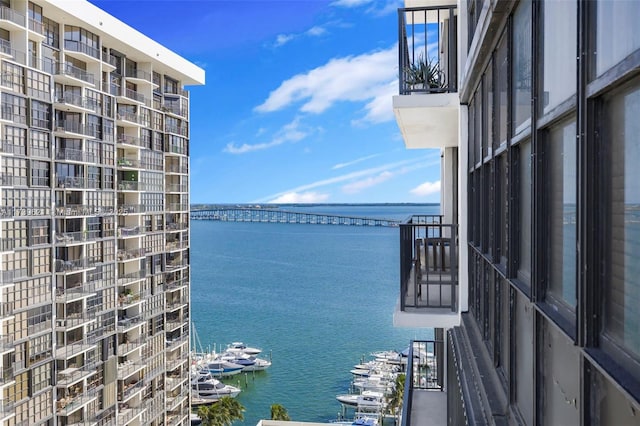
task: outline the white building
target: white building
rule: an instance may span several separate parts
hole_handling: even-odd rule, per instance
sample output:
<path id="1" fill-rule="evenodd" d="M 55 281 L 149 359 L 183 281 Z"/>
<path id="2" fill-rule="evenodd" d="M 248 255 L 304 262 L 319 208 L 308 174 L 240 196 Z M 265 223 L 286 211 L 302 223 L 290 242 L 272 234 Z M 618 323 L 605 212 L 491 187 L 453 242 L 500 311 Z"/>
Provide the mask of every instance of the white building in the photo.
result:
<path id="1" fill-rule="evenodd" d="M 0 425 L 77 424 L 162 425 L 187 424 L 189 417 L 189 99 L 185 86 L 204 84 L 205 71 L 87 2 L 64 0 L 1 0 L 0 5 L 0 337 Z"/>

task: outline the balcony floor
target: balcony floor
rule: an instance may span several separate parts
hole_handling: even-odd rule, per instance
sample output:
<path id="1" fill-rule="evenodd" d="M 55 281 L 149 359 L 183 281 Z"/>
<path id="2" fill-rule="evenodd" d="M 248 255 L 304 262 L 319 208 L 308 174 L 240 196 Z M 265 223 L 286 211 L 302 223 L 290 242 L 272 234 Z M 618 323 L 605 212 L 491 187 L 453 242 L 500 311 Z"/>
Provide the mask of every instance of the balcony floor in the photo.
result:
<path id="1" fill-rule="evenodd" d="M 420 426 L 443 426 L 447 425 L 447 393 L 437 390 L 414 389 L 411 414 L 411 425 Z"/>

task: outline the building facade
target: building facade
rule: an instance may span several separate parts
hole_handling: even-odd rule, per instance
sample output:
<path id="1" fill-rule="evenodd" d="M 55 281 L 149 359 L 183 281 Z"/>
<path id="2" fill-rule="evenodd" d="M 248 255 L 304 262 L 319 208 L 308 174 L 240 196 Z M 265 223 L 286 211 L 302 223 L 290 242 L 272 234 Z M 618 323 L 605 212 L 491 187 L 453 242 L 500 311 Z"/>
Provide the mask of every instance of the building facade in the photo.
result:
<path id="1" fill-rule="evenodd" d="M 407 0 L 399 13 L 399 95 L 392 100 L 398 124 L 408 148 L 440 148 L 442 152 L 442 218 L 414 218 L 401 227 L 401 293 L 394 320 L 398 326 L 437 327 L 435 343 L 441 393 L 446 393 L 448 424 L 607 425 L 640 425 L 640 176 L 640 36 L 635 28 L 640 18 L 640 3 L 635 1 L 463 0 L 456 3 Z M 422 54 L 437 63 L 435 83 L 419 86 L 409 69 Z M 415 409 L 403 419 L 406 424 L 422 424 L 418 382 L 409 380 L 406 404 Z"/>
<path id="2" fill-rule="evenodd" d="M 189 417 L 189 97 L 184 86 L 204 84 L 204 71 L 86 1 L 42 0 L 0 0 L 0 373 L 0 425 L 161 425 L 187 424 Z"/>

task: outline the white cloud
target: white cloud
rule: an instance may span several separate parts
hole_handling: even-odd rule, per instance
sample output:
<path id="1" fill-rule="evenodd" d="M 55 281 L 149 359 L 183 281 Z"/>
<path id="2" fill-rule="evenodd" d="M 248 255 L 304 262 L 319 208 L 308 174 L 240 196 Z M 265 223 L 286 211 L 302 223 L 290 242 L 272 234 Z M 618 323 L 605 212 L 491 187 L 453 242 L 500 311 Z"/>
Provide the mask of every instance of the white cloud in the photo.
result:
<path id="1" fill-rule="evenodd" d="M 434 194 L 439 192 L 441 187 L 441 182 L 439 181 L 431 182 L 428 181 L 421 184 L 415 188 L 411 189 L 410 192 L 411 193 L 418 196 L 426 196 Z"/>
<path id="2" fill-rule="evenodd" d="M 281 46 L 287 43 L 295 38 L 295 35 L 291 34 L 280 34 L 276 37 L 275 46 L 277 47 Z"/>
<path id="3" fill-rule="evenodd" d="M 386 181 L 392 178 L 395 174 L 388 171 L 384 171 L 377 175 L 369 177 L 365 179 L 357 181 L 347 184 L 342 187 L 343 192 L 350 194 L 356 193 L 361 191 L 364 189 L 377 185 Z"/>
<path id="4" fill-rule="evenodd" d="M 243 144 L 239 146 L 232 142 L 227 144 L 223 151 L 232 154 L 242 154 L 250 152 L 268 149 L 288 142 L 297 142 L 305 138 L 308 133 L 299 129 L 300 123 L 299 118 L 295 118 L 293 121 L 285 125 L 276 133 L 271 141 L 262 143 L 252 144 L 243 143 Z M 262 129 L 257 133 L 262 134 Z"/>
<path id="5" fill-rule="evenodd" d="M 362 178 L 378 174 L 388 170 L 401 169 L 405 172 L 414 168 L 420 168 L 425 167 L 425 161 L 430 156 L 424 156 L 416 158 L 390 163 L 375 167 L 349 173 L 321 180 L 308 184 L 303 185 L 290 189 L 253 201 L 259 203 L 274 199 L 289 193 L 296 193 L 330 185 Z"/>
<path id="6" fill-rule="evenodd" d="M 329 197 L 329 194 L 325 194 L 314 192 L 305 192 L 303 193 L 289 192 L 280 195 L 272 200 L 268 201 L 268 203 L 280 204 L 299 203 L 317 203 L 326 201 Z"/>
<path id="7" fill-rule="evenodd" d="M 288 107 L 295 103 L 303 102 L 299 111 L 318 114 L 323 112 L 338 102 L 365 102 L 365 117 L 360 121 L 370 121 L 377 122 L 391 120 L 393 117 L 391 109 L 390 94 L 395 93 L 391 89 L 397 81 L 397 48 L 394 46 L 388 49 L 380 50 L 360 55 L 332 59 L 327 63 L 306 73 L 296 75 L 285 81 L 276 89 L 270 93 L 269 97 L 261 104 L 254 109 L 262 113 L 277 111 Z"/>
<path id="8" fill-rule="evenodd" d="M 335 0 L 330 5 L 335 7 L 352 8 L 363 6 L 368 6 L 365 10 L 366 13 L 378 16 L 382 16 L 397 12 L 397 8 L 403 7 L 404 3 L 403 0 Z"/>
<path id="9" fill-rule="evenodd" d="M 391 100 L 393 96 L 398 94 L 398 86 L 397 79 L 385 85 L 380 85 L 372 95 L 374 96 L 372 100 L 365 105 L 366 113 L 364 117 L 352 121 L 352 125 L 361 125 L 367 123 L 381 123 L 393 120 L 394 116 Z"/>
<path id="10" fill-rule="evenodd" d="M 356 159 L 348 162 L 342 163 L 337 164 L 332 167 L 332 170 L 335 170 L 347 167 L 367 160 L 377 157 L 382 154 L 374 154 Z"/>
<path id="11" fill-rule="evenodd" d="M 318 37 L 323 35 L 328 32 L 325 27 L 319 26 L 314 26 L 301 33 L 278 34 L 274 43 L 274 47 L 280 47 L 288 43 L 293 40 L 304 36 L 313 37 Z"/>
<path id="12" fill-rule="evenodd" d="M 327 31 L 324 27 L 318 26 L 314 26 L 304 33 L 310 36 L 319 36 L 323 35 L 327 33 Z"/>
<path id="13" fill-rule="evenodd" d="M 356 7 L 367 4 L 372 2 L 374 0 L 337 0 L 333 2 L 332 1 L 331 6 L 341 7 L 345 7 L 349 8 Z"/>

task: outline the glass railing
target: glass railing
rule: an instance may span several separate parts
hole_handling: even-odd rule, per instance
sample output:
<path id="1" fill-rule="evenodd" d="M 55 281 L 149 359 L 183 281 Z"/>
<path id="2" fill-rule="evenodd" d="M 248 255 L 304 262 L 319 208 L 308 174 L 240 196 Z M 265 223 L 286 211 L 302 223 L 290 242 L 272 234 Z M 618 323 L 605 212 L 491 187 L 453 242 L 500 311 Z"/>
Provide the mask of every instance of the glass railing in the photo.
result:
<path id="1" fill-rule="evenodd" d="M 64 40 L 64 46 L 65 50 L 79 52 L 87 55 L 100 60 L 100 52 L 98 48 L 89 45 L 85 43 L 79 41 L 69 40 Z"/>
<path id="2" fill-rule="evenodd" d="M 23 27 L 25 26 L 26 20 L 25 16 L 10 8 L 5 6 L 0 6 L 0 20 L 3 20 L 12 22 Z"/>
<path id="3" fill-rule="evenodd" d="M 83 81 L 94 85 L 95 80 L 93 74 L 86 71 L 71 64 L 71 63 L 66 62 L 64 63 L 58 63 L 57 65 L 56 74 L 61 75 L 66 75 Z"/>

